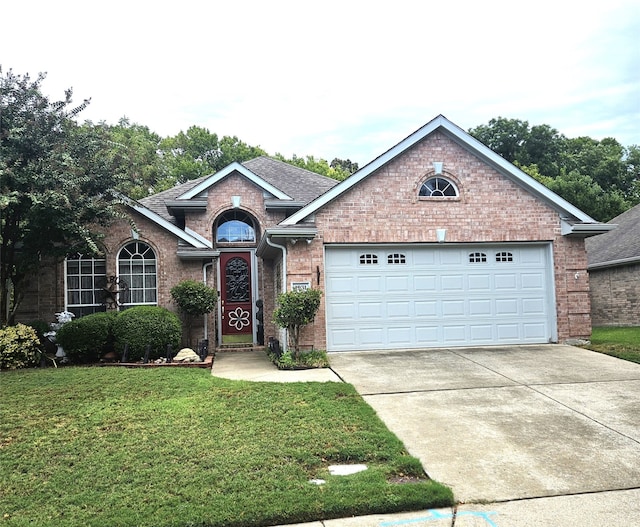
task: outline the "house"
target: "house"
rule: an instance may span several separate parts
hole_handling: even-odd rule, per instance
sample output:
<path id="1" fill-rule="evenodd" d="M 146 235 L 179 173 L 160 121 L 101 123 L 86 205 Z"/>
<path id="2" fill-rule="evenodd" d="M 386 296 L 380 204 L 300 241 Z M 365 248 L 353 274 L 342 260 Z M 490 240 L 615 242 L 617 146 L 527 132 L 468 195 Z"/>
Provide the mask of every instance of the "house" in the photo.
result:
<path id="1" fill-rule="evenodd" d="M 195 338 L 207 338 L 217 346 L 262 343 L 262 336 L 284 339 L 271 320 L 278 292 L 309 287 L 323 290 L 322 305 L 314 323 L 304 329 L 301 343 L 330 351 L 543 343 L 590 337 L 591 323 L 585 237 L 607 232 L 613 227 L 597 222 L 500 157 L 443 116 L 438 116 L 340 183 L 266 157 L 230 165 L 215 174 L 129 204 L 135 228 L 125 221 L 110 229 L 104 241 L 104 258 L 69 257 L 63 267 L 40 274 L 31 299 L 31 318 L 51 318 L 54 312 L 67 309 L 79 315 L 104 308 L 98 285 L 108 277 L 118 292 L 120 308 L 140 304 L 156 304 L 174 309 L 168 291 L 184 279 L 202 280 L 220 291 L 219 309 L 204 319 Z"/>
<path id="2" fill-rule="evenodd" d="M 588 269 L 591 287 L 592 320 L 594 326 L 640 326 L 640 205 L 637 205 L 611 220 L 610 224 L 617 224 L 617 229 L 586 240 L 586 245 L 588 256 Z"/>

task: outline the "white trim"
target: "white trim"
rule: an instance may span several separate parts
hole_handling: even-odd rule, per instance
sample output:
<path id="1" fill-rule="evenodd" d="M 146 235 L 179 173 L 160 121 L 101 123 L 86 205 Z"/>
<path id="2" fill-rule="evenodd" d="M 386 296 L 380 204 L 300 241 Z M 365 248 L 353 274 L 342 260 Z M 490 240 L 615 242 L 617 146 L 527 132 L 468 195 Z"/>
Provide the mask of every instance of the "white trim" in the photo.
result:
<path id="1" fill-rule="evenodd" d="M 283 200 L 292 200 L 292 198 L 261 178 L 238 162 L 234 162 L 209 177 L 197 185 L 187 192 L 177 197 L 176 200 L 186 200 L 191 199 L 206 191 L 212 186 L 234 172 L 238 172 L 253 183 L 276 198 Z"/>
<path id="2" fill-rule="evenodd" d="M 597 223 L 594 219 L 574 206 L 522 171 L 443 116 L 439 115 L 386 152 L 306 206 L 283 221 L 279 225 L 288 226 L 297 224 L 308 217 L 410 148 L 430 134 L 439 129 L 443 130 L 446 134 L 472 153 L 479 156 L 497 168 L 507 176 L 526 189 L 546 201 L 560 212 L 574 217 L 578 220 L 585 223 Z"/>
<path id="3" fill-rule="evenodd" d="M 213 245 L 211 241 L 207 239 L 203 236 L 189 228 L 185 226 L 184 231 L 189 235 L 195 238 L 205 245 L 209 248 L 213 248 Z"/>
<path id="4" fill-rule="evenodd" d="M 210 249 L 214 246 L 205 239 L 206 243 L 179 228 L 158 214 L 129 198 L 125 198 L 126 203 L 137 212 L 158 225 L 194 247 L 202 249 Z"/>

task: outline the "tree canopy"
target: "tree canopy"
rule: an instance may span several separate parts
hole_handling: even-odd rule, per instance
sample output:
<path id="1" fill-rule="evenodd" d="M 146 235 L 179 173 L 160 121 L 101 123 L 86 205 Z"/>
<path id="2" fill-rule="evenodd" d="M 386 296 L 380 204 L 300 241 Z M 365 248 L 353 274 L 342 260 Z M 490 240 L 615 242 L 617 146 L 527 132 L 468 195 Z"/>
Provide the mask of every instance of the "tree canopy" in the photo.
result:
<path id="1" fill-rule="evenodd" d="M 113 190 L 118 184 L 118 171 L 114 169 L 118 162 L 108 147 L 108 138 L 104 127 L 78 125 L 74 119 L 89 103 L 88 99 L 74 107 L 72 103 L 72 90 L 67 90 L 62 101 L 51 101 L 40 91 L 45 75 L 41 74 L 34 80 L 27 75 L 16 75 L 10 70 L 4 73 L 0 70 L 0 326 L 7 325 L 20 302 L 26 280 L 36 272 L 42 261 L 48 257 L 61 257 L 73 250 L 97 251 L 98 236 L 96 227 L 105 225 L 119 214 L 117 205 L 121 200 Z"/>
<path id="2" fill-rule="evenodd" d="M 488 124 L 472 128 L 469 133 L 506 159 L 515 164 L 571 203 L 599 221 L 607 221 L 623 212 L 640 201 L 640 149 L 637 145 L 625 147 L 613 138 L 606 138 L 599 141 L 589 137 L 567 138 L 549 125 L 530 126 L 527 121 L 499 117 L 490 120 Z"/>

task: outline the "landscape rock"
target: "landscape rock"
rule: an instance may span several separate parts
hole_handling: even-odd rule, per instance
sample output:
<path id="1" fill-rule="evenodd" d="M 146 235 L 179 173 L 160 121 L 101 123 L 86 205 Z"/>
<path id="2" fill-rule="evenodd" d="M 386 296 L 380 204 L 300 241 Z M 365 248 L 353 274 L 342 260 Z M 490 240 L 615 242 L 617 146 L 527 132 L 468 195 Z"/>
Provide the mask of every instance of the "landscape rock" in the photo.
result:
<path id="1" fill-rule="evenodd" d="M 173 362 L 202 362 L 199 356 L 192 349 L 188 348 L 182 348 L 176 355 L 173 359 Z"/>

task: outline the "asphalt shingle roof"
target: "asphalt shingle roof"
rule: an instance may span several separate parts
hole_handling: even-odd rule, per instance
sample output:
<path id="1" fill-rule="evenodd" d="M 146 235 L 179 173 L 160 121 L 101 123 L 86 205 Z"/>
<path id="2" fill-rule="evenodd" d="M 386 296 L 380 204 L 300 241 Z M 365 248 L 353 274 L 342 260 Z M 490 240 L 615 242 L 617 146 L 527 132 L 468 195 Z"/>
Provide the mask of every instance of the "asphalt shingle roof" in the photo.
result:
<path id="1" fill-rule="evenodd" d="M 261 157 L 240 163 L 245 167 L 264 180 L 289 196 L 295 201 L 307 204 L 340 182 L 338 181 L 266 156 Z M 141 204 L 168 220 L 173 220 L 166 208 L 165 202 L 174 200 L 211 176 L 205 176 L 187 182 L 151 196 L 146 197 L 139 200 Z"/>
<path id="2" fill-rule="evenodd" d="M 623 213 L 610 221 L 609 224 L 618 224 L 617 228 L 604 234 L 585 239 L 589 265 L 600 264 L 633 258 L 640 258 L 640 204 Z"/>

